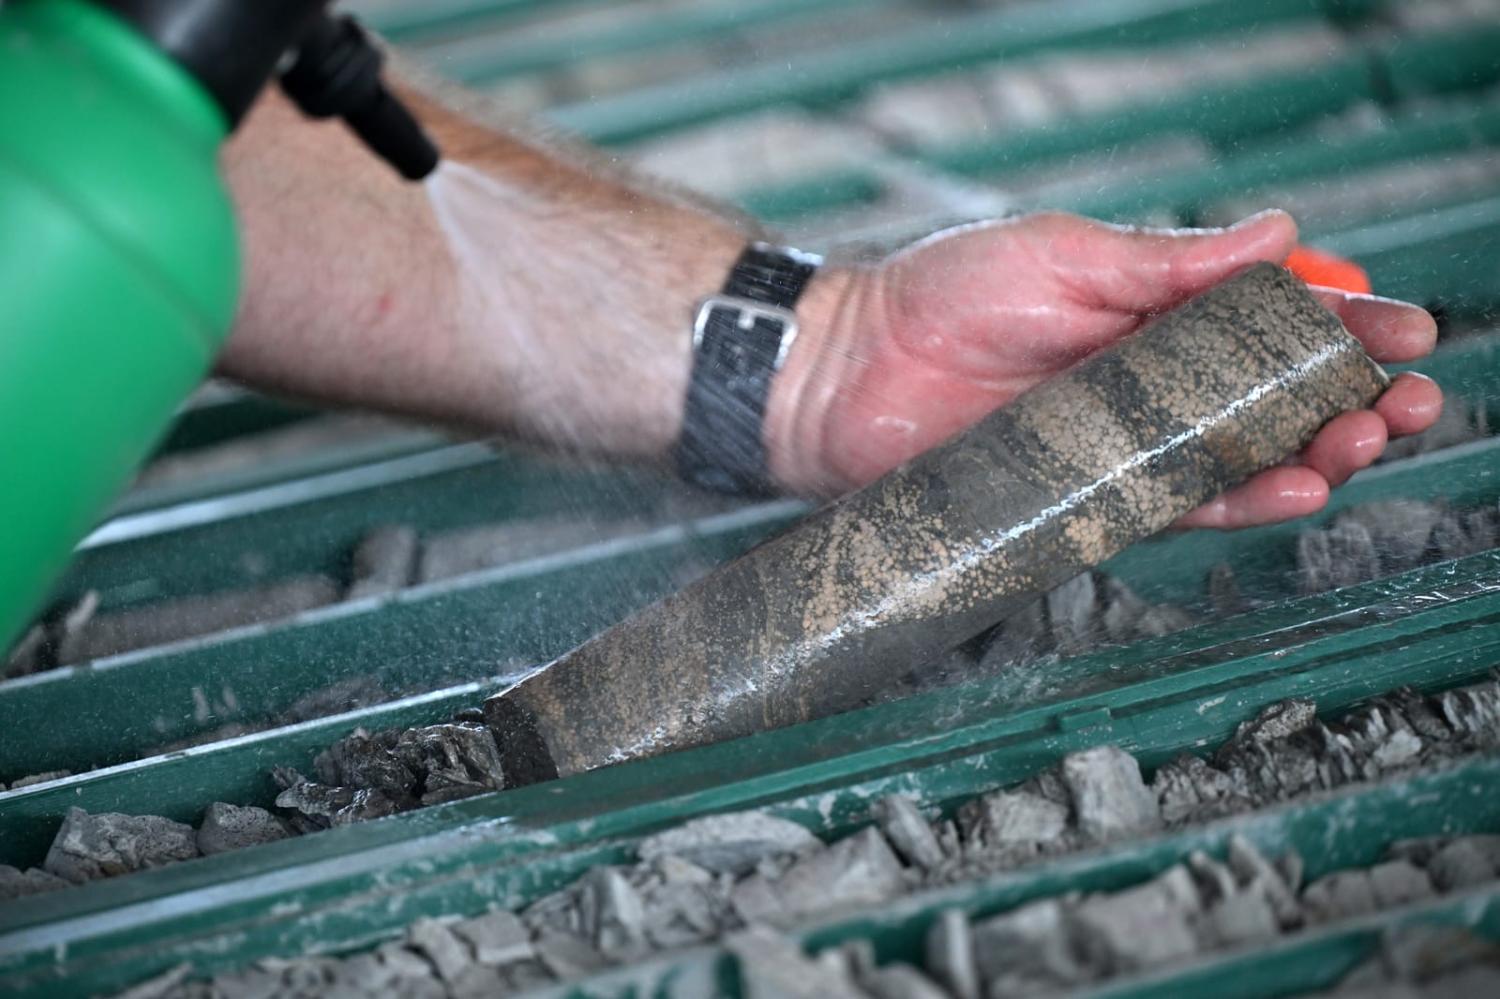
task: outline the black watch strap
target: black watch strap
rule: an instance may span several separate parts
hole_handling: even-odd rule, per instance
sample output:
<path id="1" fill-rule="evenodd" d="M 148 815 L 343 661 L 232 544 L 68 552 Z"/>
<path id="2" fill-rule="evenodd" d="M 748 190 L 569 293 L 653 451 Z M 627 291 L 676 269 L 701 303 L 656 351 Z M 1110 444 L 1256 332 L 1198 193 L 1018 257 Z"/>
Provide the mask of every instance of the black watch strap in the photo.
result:
<path id="1" fill-rule="evenodd" d="M 792 309 L 822 259 L 817 256 L 755 242 L 740 255 L 721 293 L 701 303 L 693 328 L 693 364 L 683 418 L 683 426 L 675 456 L 679 474 L 697 485 L 725 492 L 762 495 L 775 491 L 768 474 L 763 428 L 770 385 L 797 334 L 797 322 Z"/>

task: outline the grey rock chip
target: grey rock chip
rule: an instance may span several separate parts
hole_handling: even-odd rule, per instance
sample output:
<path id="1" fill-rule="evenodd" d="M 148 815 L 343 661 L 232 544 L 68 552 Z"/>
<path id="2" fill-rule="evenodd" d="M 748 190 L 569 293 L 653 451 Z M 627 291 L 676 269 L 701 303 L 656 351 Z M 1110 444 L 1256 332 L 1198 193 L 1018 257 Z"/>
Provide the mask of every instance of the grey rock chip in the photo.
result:
<path id="1" fill-rule="evenodd" d="M 585 940 L 572 934 L 547 931 L 539 935 L 533 942 L 536 954 L 542 965 L 557 978 L 565 980 L 583 977 L 608 967 L 610 961 Z"/>
<path id="2" fill-rule="evenodd" d="M 1381 863 L 1369 869 L 1370 881 L 1377 905 L 1382 908 L 1388 908 L 1431 897 L 1434 893 L 1433 885 L 1427 874 L 1407 861 L 1398 859 Z"/>
<path id="3" fill-rule="evenodd" d="M 431 918 L 419 918 L 408 927 L 406 937 L 408 946 L 426 957 L 444 981 L 452 982 L 458 979 L 474 961 L 472 951 L 453 931 L 450 925 Z"/>
<path id="4" fill-rule="evenodd" d="M 1153 779 L 1152 790 L 1158 799 L 1162 820 L 1169 825 L 1191 820 L 1202 821 L 1227 813 L 1247 804 L 1238 795 L 1236 785 L 1227 775 L 1195 756 L 1183 754 L 1159 768 Z"/>
<path id="5" fill-rule="evenodd" d="M 787 918 L 795 919 L 803 916 L 883 902 L 899 893 L 905 885 L 902 865 L 879 830 L 868 828 L 824 849 L 801 858 L 774 882 L 775 894 Z"/>
<path id="6" fill-rule="evenodd" d="M 1424 561 L 1432 531 L 1444 517 L 1445 510 L 1437 504 L 1416 500 L 1398 499 L 1362 504 L 1339 514 L 1333 524 L 1334 530 L 1346 525 L 1359 525 L 1367 532 L 1380 556 L 1384 573 L 1402 572 Z"/>
<path id="7" fill-rule="evenodd" d="M 470 963 L 454 978 L 446 982 L 448 999 L 491 999 L 495 996 L 505 994 L 510 991 L 509 980 L 505 973 L 497 968 L 476 963 Z"/>
<path id="8" fill-rule="evenodd" d="M 907 964 L 895 963 L 868 972 L 860 976 L 859 983 L 874 999 L 950 999 L 950 994 L 917 969 Z"/>
<path id="9" fill-rule="evenodd" d="M 957 999 L 980 999 L 981 985 L 972 936 L 967 918 L 961 910 L 949 909 L 942 912 L 930 927 L 925 940 L 925 958 L 927 967 L 942 985 L 946 987 Z"/>
<path id="10" fill-rule="evenodd" d="M 0 900 L 9 900 L 48 892 L 69 886 L 70 882 L 47 871 L 37 868 L 30 868 L 24 872 L 12 866 L 0 865 Z"/>
<path id="11" fill-rule="evenodd" d="M 133 816 L 116 813 L 89 814 L 76 807 L 70 809 L 49 850 L 43 866 L 46 871 L 76 884 L 195 858 L 198 854 L 193 827 L 158 816 Z"/>
<path id="12" fill-rule="evenodd" d="M 1096 588 L 1092 572 L 1084 572 L 1050 591 L 1044 598 L 1054 643 L 1062 655 L 1074 655 L 1090 647 L 1097 604 Z"/>
<path id="13" fill-rule="evenodd" d="M 1236 748 L 1249 744 L 1266 744 L 1287 739 L 1313 725 L 1316 721 L 1316 704 L 1310 701 L 1295 699 L 1288 699 L 1268 706 L 1260 711 L 1255 718 L 1240 724 L 1227 745 Z"/>
<path id="14" fill-rule="evenodd" d="M 1232 567 L 1227 563 L 1221 562 L 1214 565 L 1210 570 L 1207 582 L 1207 589 L 1210 603 L 1216 615 L 1223 617 L 1233 616 L 1249 609 L 1250 605 L 1242 593 Z"/>
<path id="15" fill-rule="evenodd" d="M 222 802 L 214 802 L 208 807 L 196 835 L 198 851 L 205 856 L 216 854 L 285 838 L 289 833 L 282 821 L 271 813 L 258 807 L 244 807 Z"/>
<path id="16" fill-rule="evenodd" d="M 1200 850 L 1194 850 L 1187 856 L 1187 866 L 1195 877 L 1202 891 L 1203 904 L 1211 906 L 1235 896 L 1239 893 L 1239 887 L 1234 872 L 1227 866 Z"/>
<path id="17" fill-rule="evenodd" d="M 471 724 L 443 724 L 407 730 L 400 735 L 395 751 L 412 770 L 423 774 L 422 805 L 429 805 L 504 788 L 504 777 L 500 754 L 493 735 L 488 726 Z"/>
<path id="18" fill-rule="evenodd" d="M 740 972 L 740 984 L 746 999 L 867 999 L 866 995 L 851 979 L 846 969 L 832 962 L 809 959 L 795 943 L 765 927 L 752 927 L 726 938 L 726 947 L 735 956 Z"/>
<path id="19" fill-rule="evenodd" d="M 7 678 L 14 678 L 32 674 L 44 668 L 43 652 L 48 642 L 47 629 L 39 623 L 31 626 L 9 651 L 0 669 L 0 674 Z"/>
<path id="20" fill-rule="evenodd" d="M 945 861 L 946 855 L 931 826 L 910 799 L 894 794 L 878 801 L 872 810 L 880 827 L 896 850 L 907 862 L 925 870 L 934 869 Z"/>
<path id="21" fill-rule="evenodd" d="M 381 791 L 331 786 L 310 781 L 295 771 L 287 768 L 275 768 L 273 778 L 284 788 L 275 800 L 276 807 L 292 811 L 292 825 L 295 831 L 303 833 L 391 815 L 397 811 L 396 804 Z"/>
<path id="22" fill-rule="evenodd" d="M 466 941 L 472 949 L 475 961 L 487 965 L 498 966 L 531 959 L 534 954 L 529 931 L 515 914 L 505 910 L 495 910 L 484 915 L 459 921 L 451 927 L 454 934 Z"/>
<path id="23" fill-rule="evenodd" d="M 1307 922 L 1313 924 L 1332 922 L 1377 911 L 1378 902 L 1369 872 L 1361 869 L 1333 872 L 1309 884 L 1302 894 L 1301 898 Z"/>
<path id="24" fill-rule="evenodd" d="M 1301 906 L 1295 893 L 1300 876 L 1289 883 L 1281 870 L 1266 859 L 1250 841 L 1235 833 L 1229 840 L 1227 852 L 1228 865 L 1247 890 L 1255 890 L 1264 896 L 1282 927 L 1291 927 L 1299 923 L 1302 917 Z M 1287 857 L 1297 857 L 1288 853 Z"/>
<path id="25" fill-rule="evenodd" d="M 666 854 L 676 855 L 712 872 L 738 874 L 748 873 L 764 858 L 777 855 L 794 855 L 812 852 L 822 848 L 821 842 L 801 825 L 760 812 L 748 811 L 703 817 L 646 838 L 638 847 L 638 857 L 645 862 Z"/>
<path id="26" fill-rule="evenodd" d="M 1122 644 L 1140 638 L 1139 623 L 1150 608 L 1149 604 L 1141 598 L 1126 584 L 1111 576 L 1104 576 L 1101 597 L 1103 608 L 1101 619 L 1105 634 L 1113 642 Z"/>
<path id="27" fill-rule="evenodd" d="M 1005 991 L 1029 991 L 1041 985 L 1056 987 L 1080 982 L 1088 976 L 1074 951 L 1071 928 L 1062 902 L 1054 897 L 1029 903 L 1010 911 L 975 923 L 972 933 L 972 945 L 981 979 L 989 983 L 990 994 L 997 992 L 997 979 L 1007 982 Z"/>
<path id="28" fill-rule="evenodd" d="M 1265 892 L 1252 887 L 1248 890 L 1223 899 L 1206 912 L 1201 924 L 1204 935 L 1213 946 L 1228 947 L 1268 940 L 1278 936 L 1281 930 L 1281 924 Z"/>
<path id="29" fill-rule="evenodd" d="M 1066 806 L 1036 794 L 1020 790 L 987 794 L 974 803 L 970 814 L 972 824 L 970 838 L 977 839 L 989 848 L 1050 844 L 1062 837 L 1068 826 L 1069 811 Z"/>
<path id="30" fill-rule="evenodd" d="M 1438 888 L 1444 891 L 1455 891 L 1485 883 L 1495 878 L 1500 857 L 1496 850 L 1487 847 L 1480 837 L 1462 837 L 1455 840 L 1437 851 L 1427 865 L 1427 873 Z"/>
<path id="31" fill-rule="evenodd" d="M 579 902 L 582 914 L 582 928 L 585 936 L 592 940 L 600 952 L 613 958 L 623 958 L 644 950 L 644 909 L 640 896 L 618 869 L 611 867 L 596 867 L 583 877 L 579 890 Z"/>
<path id="32" fill-rule="evenodd" d="M 1196 953 L 1201 945 L 1192 927 L 1202 908 L 1198 891 L 1187 868 L 1178 865 L 1142 885 L 1114 893 L 1085 897 L 1068 916 L 1083 952 L 1110 972 L 1150 967 L 1183 959 Z"/>
<path id="33" fill-rule="evenodd" d="M 1195 623 L 1195 618 L 1183 608 L 1168 604 L 1157 604 L 1149 607 L 1136 622 L 1135 628 L 1136 636 L 1144 638 L 1165 636 L 1189 628 Z"/>
<path id="34" fill-rule="evenodd" d="M 386 700 L 389 695 L 373 678 L 362 676 L 345 679 L 314 691 L 293 702 L 282 714 L 279 720 L 280 724 L 292 724 L 350 711 Z"/>
<path id="35" fill-rule="evenodd" d="M 1061 762 L 1062 779 L 1070 790 L 1079 831 L 1090 842 L 1105 842 L 1125 836 L 1142 834 L 1160 828 L 1161 816 L 1156 796 L 1145 786 L 1135 757 L 1115 747 L 1103 746 L 1069 755 Z"/>
<path id="36" fill-rule="evenodd" d="M 774 926 L 790 922 L 790 918 L 772 880 L 759 873 L 744 879 L 733 887 L 730 899 L 732 907 L 742 922 L 748 925 L 763 924 Z"/>
<path id="37" fill-rule="evenodd" d="M 373 530 L 360 541 L 353 554 L 353 582 L 345 598 L 355 599 L 392 593 L 409 585 L 415 576 L 418 557 L 418 540 L 416 532 L 409 526 L 387 526 Z"/>
<path id="38" fill-rule="evenodd" d="M 339 588 L 332 579 L 318 574 L 292 577 L 260 587 L 175 598 L 133 608 L 96 614 L 59 646 L 59 663 L 68 664 L 256 623 L 283 619 L 339 600 Z"/>
<path id="39" fill-rule="evenodd" d="M 396 752 L 401 733 L 396 730 L 386 730 L 372 734 L 358 727 L 352 733 L 335 743 L 315 758 L 314 768 L 320 782 L 333 787 L 344 787 L 378 791 L 399 807 L 413 807 L 420 793 L 422 776 Z"/>
<path id="40" fill-rule="evenodd" d="M 1306 531 L 1298 538 L 1297 557 L 1299 584 L 1302 593 L 1309 594 L 1355 585 L 1380 578 L 1384 573 L 1379 552 L 1369 530 L 1364 524 L 1346 519 L 1329 528 Z"/>
<path id="41" fill-rule="evenodd" d="M 30 775 L 17 779 L 10 785 L 9 790 L 13 791 L 72 776 L 72 770 L 60 769 Z"/>

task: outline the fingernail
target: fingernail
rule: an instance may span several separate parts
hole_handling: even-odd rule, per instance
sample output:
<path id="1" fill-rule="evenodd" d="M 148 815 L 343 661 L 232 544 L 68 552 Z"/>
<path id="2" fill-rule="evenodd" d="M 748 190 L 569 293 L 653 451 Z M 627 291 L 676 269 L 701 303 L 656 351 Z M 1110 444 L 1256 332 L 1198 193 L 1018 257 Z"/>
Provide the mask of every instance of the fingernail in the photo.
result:
<path id="1" fill-rule="evenodd" d="M 1260 222 L 1271 216 L 1285 214 L 1280 209 L 1268 208 L 1255 213 L 1244 218 L 1229 227 L 1230 231 L 1239 230 L 1254 225 Z"/>

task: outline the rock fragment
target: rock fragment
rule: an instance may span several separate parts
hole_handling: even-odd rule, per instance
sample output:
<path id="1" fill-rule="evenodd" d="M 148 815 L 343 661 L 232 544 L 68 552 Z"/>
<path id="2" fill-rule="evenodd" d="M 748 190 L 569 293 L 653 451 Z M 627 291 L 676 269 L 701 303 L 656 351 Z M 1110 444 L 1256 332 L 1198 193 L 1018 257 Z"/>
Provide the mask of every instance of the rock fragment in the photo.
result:
<path id="1" fill-rule="evenodd" d="M 1427 864 L 1427 872 L 1438 888 L 1444 891 L 1454 891 L 1479 885 L 1493 879 L 1500 871 L 1500 852 L 1495 845 L 1496 837 L 1461 837 L 1440 848 Z"/>
<path id="2" fill-rule="evenodd" d="M 950 994 L 913 966 L 902 963 L 896 963 L 873 969 L 859 977 L 859 984 L 875 999 L 950 999 Z"/>
<path id="3" fill-rule="evenodd" d="M 1070 922 L 1076 929 L 1082 950 L 1108 970 L 1117 971 L 1158 966 L 1196 954 L 1200 945 L 1192 925 L 1202 906 L 1197 888 L 1187 868 L 1178 865 L 1140 886 L 1110 894 L 1090 896 L 1082 900 L 1070 915 Z"/>
<path id="4" fill-rule="evenodd" d="M 308 780 L 296 771 L 277 767 L 272 776 L 283 789 L 274 801 L 277 807 L 292 812 L 291 825 L 296 832 L 304 833 L 395 814 L 397 806 L 381 791 L 331 786 Z"/>
<path id="5" fill-rule="evenodd" d="M 989 994 L 1019 994 L 1083 981 L 1086 976 L 1074 951 L 1074 939 L 1062 901 L 1049 897 L 975 923 L 972 934 L 972 945 L 981 982 L 986 982 Z"/>
<path id="6" fill-rule="evenodd" d="M 1115 747 L 1105 746 L 1071 754 L 1064 759 L 1061 766 L 1062 777 L 1070 792 L 1080 833 L 1090 842 L 1106 842 L 1123 837 L 1150 832 L 1160 827 L 1161 815 L 1156 797 L 1145 785 L 1134 757 Z"/>
<path id="7" fill-rule="evenodd" d="M 484 915 L 455 922 L 451 928 L 453 933 L 467 942 L 473 952 L 474 960 L 482 964 L 497 966 L 530 959 L 534 954 L 529 931 L 514 913 L 504 910 L 495 910 Z"/>
<path id="8" fill-rule="evenodd" d="M 795 855 L 818 851 L 823 844 L 802 825 L 761 812 L 750 811 L 705 816 L 646 838 L 638 847 L 638 857 L 646 862 L 665 855 L 674 855 L 715 873 L 743 874 L 751 871 L 764 858 L 781 855 Z"/>
<path id="9" fill-rule="evenodd" d="M 1397 859 L 1376 865 L 1369 870 L 1371 887 L 1378 907 L 1389 908 L 1431 897 L 1434 893 L 1433 884 L 1426 873 L 1405 860 Z"/>
<path id="10" fill-rule="evenodd" d="M 70 882 L 41 868 L 31 868 L 23 871 L 9 865 L 0 865 L 0 900 L 9 900 L 48 892 L 69 886 Z"/>
<path id="11" fill-rule="evenodd" d="M 899 893 L 904 885 L 902 865 L 878 829 L 868 828 L 825 849 L 802 857 L 779 877 L 771 880 L 771 888 L 783 920 L 794 920 L 803 916 L 880 903 Z M 762 873 L 749 879 L 765 878 Z"/>
<path id="12" fill-rule="evenodd" d="M 808 958 L 796 944 L 777 933 L 764 927 L 753 927 L 726 938 L 726 946 L 737 959 L 741 987 L 747 999 L 869 999 L 852 980 L 846 969 L 834 963 Z"/>
<path id="13" fill-rule="evenodd" d="M 473 962 L 473 957 L 467 945 L 456 936 L 449 924 L 430 918 L 419 918 L 407 929 L 406 940 L 410 947 L 427 958 L 442 979 L 450 983 L 456 981 Z"/>
<path id="14" fill-rule="evenodd" d="M 290 834 L 280 819 L 264 809 L 256 807 L 244 807 L 216 801 L 208 807 L 196 834 L 196 843 L 200 854 L 207 856 L 262 843 L 272 842 L 286 837 Z"/>
<path id="15" fill-rule="evenodd" d="M 192 827 L 158 816 L 134 816 L 117 813 L 90 814 L 76 807 L 70 809 L 49 850 L 43 865 L 47 872 L 77 884 L 198 857 L 196 838 Z"/>
<path id="16" fill-rule="evenodd" d="M 961 910 L 949 909 L 942 912 L 929 929 L 925 942 L 926 965 L 935 977 L 958 999 L 979 999 L 981 992 L 981 981 L 968 919 Z"/>
<path id="17" fill-rule="evenodd" d="M 95 614 L 59 647 L 59 664 L 68 664 L 262 622 L 283 619 L 339 600 L 339 588 L 332 579 L 321 575 L 301 575 L 258 587 L 174 598 L 134 608 Z"/>
<path id="18" fill-rule="evenodd" d="M 930 825 L 908 797 L 892 795 L 878 801 L 873 809 L 875 817 L 881 829 L 900 855 L 909 863 L 925 870 L 937 868 L 947 857 Z"/>
<path id="19" fill-rule="evenodd" d="M 48 771 L 30 775 L 20 778 L 11 783 L 9 790 L 16 790 L 72 776 L 72 771 L 65 769 Z"/>
<path id="20" fill-rule="evenodd" d="M 1265 858 L 1250 841 L 1237 834 L 1230 837 L 1227 852 L 1228 865 L 1242 884 L 1263 894 L 1281 926 L 1287 929 L 1299 923 L 1302 917 L 1301 908 L 1295 893 L 1299 886 L 1295 883 L 1289 883 L 1280 869 Z"/>
<path id="21" fill-rule="evenodd" d="M 582 911 L 582 933 L 592 941 L 599 952 L 612 958 L 622 959 L 641 952 L 645 947 L 644 910 L 640 895 L 618 869 L 611 867 L 597 867 L 583 877 L 579 894 Z"/>
<path id="22" fill-rule="evenodd" d="M 998 849 L 1025 847 L 1039 849 L 1060 839 L 1067 830 L 1069 815 L 1068 807 L 1026 790 L 989 793 L 966 807 L 965 817 L 970 840 Z"/>
<path id="23" fill-rule="evenodd" d="M 409 526 L 389 525 L 372 530 L 359 542 L 353 554 L 353 581 L 345 599 L 356 599 L 393 593 L 409 585 L 416 575 L 419 545 L 416 532 Z"/>
<path id="24" fill-rule="evenodd" d="M 1307 921 L 1311 924 L 1331 922 L 1377 911 L 1378 903 L 1374 888 L 1368 871 L 1355 869 L 1333 872 L 1309 884 L 1301 896 Z"/>

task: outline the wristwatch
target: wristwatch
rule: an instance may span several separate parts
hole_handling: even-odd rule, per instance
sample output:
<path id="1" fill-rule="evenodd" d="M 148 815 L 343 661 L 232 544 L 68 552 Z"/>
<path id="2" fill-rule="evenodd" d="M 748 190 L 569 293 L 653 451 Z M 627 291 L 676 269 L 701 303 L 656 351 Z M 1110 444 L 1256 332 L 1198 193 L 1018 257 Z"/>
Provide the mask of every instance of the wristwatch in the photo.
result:
<path id="1" fill-rule="evenodd" d="M 737 260 L 721 292 L 700 302 L 692 330 L 693 364 L 675 459 L 679 475 L 698 486 L 736 494 L 767 495 L 775 491 L 769 476 L 763 432 L 766 405 L 772 379 L 784 363 L 799 330 L 793 307 L 823 259 L 814 254 L 758 242 L 750 244 Z"/>

